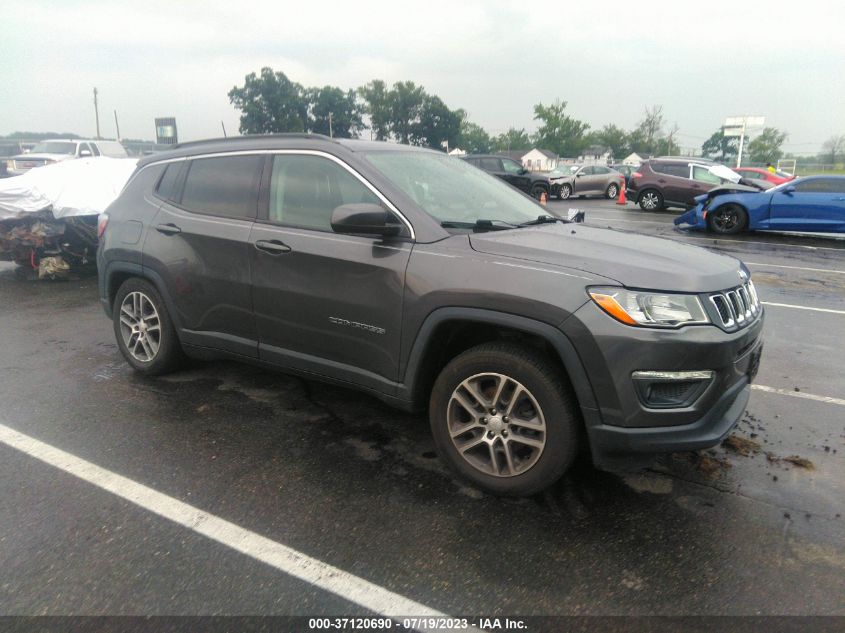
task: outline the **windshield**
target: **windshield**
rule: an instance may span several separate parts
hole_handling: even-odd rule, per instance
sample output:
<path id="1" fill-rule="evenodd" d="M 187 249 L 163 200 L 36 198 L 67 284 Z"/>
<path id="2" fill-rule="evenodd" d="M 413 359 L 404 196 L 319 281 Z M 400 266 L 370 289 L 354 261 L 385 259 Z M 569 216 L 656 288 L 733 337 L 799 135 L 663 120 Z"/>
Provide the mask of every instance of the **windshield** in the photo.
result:
<path id="1" fill-rule="evenodd" d="M 554 169 L 549 175 L 551 177 L 555 177 L 570 176 L 578 170 L 579 166 L 577 165 L 572 165 L 568 166 L 559 166 Z"/>
<path id="2" fill-rule="evenodd" d="M 388 179 L 428 213 L 439 221 L 473 224 L 480 220 L 498 221 L 515 224 L 533 220 L 544 213 L 541 207 L 500 180 L 456 158 L 429 152 L 372 152 L 365 154 L 366 159 Z"/>
<path id="3" fill-rule="evenodd" d="M 36 145 L 31 151 L 34 153 L 63 154 L 74 154 L 76 149 L 76 143 L 68 142 L 44 142 Z"/>

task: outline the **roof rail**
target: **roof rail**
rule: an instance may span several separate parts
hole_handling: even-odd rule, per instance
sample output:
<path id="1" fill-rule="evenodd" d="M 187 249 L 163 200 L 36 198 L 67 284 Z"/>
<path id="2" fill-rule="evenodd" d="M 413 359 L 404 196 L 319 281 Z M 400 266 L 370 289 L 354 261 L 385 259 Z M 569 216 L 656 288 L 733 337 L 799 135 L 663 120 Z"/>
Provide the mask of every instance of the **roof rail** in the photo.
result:
<path id="1" fill-rule="evenodd" d="M 336 142 L 333 138 L 320 134 L 306 133 L 273 133 L 269 134 L 253 134 L 228 137 L 221 137 L 184 142 L 173 145 L 168 149 L 178 149 L 224 142 L 232 142 L 238 140 L 264 138 L 298 138 L 329 141 Z"/>

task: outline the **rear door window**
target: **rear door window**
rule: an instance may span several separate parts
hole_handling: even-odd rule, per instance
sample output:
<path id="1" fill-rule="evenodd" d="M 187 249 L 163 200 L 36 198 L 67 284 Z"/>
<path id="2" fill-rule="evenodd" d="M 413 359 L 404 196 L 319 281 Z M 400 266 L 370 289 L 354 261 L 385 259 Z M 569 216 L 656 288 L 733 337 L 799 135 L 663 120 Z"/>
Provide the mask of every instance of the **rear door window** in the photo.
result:
<path id="1" fill-rule="evenodd" d="M 494 158 L 485 158 L 480 160 L 480 166 L 483 170 L 491 172 L 495 172 L 502 171 L 501 165 L 499 160 Z"/>
<path id="2" fill-rule="evenodd" d="M 381 205 L 379 198 L 357 178 L 344 168 L 333 161 L 319 156 L 297 155 L 275 155 L 270 183 L 269 220 L 276 224 L 331 232 L 331 216 L 335 208 L 344 204 L 367 203 Z"/>
<path id="3" fill-rule="evenodd" d="M 167 164 L 164 172 L 159 181 L 156 191 L 156 195 L 161 198 L 173 202 L 178 201 L 179 193 L 178 189 L 179 179 L 179 175 L 184 164 L 182 161 Z"/>
<path id="4" fill-rule="evenodd" d="M 187 210 L 197 213 L 241 219 L 252 219 L 256 216 L 259 182 L 264 159 L 262 155 L 247 155 L 191 159 L 181 200 L 181 206 Z"/>

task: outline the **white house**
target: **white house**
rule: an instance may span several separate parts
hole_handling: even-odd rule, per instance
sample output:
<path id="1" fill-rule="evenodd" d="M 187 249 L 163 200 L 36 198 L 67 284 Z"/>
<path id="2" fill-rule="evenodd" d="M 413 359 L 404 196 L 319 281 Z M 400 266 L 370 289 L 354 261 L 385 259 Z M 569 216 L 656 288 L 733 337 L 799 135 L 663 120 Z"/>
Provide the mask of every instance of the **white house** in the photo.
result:
<path id="1" fill-rule="evenodd" d="M 599 164 L 608 165 L 612 160 L 612 154 L 606 147 L 598 145 L 594 145 L 587 148 L 582 155 L 578 158 L 578 162 L 584 164 Z"/>
<path id="2" fill-rule="evenodd" d="M 635 167 L 639 166 L 646 159 L 635 152 L 633 152 L 625 158 L 622 162 L 623 165 L 627 165 Z"/>
<path id="3" fill-rule="evenodd" d="M 556 168 L 558 161 L 558 156 L 552 152 L 544 149 L 534 148 L 522 155 L 521 162 L 525 168 L 531 171 L 550 171 Z"/>
<path id="4" fill-rule="evenodd" d="M 459 148 L 454 148 L 447 153 L 451 156 L 463 156 L 467 155 L 467 152 Z"/>

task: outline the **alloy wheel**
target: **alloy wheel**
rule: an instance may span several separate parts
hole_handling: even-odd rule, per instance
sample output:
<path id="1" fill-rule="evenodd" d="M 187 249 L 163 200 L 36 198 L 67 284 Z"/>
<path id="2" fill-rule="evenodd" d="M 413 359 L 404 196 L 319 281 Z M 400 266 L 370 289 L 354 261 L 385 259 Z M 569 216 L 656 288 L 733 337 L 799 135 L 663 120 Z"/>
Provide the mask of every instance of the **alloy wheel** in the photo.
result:
<path id="1" fill-rule="evenodd" d="M 652 192 L 648 192 L 642 196 L 642 206 L 647 209 L 652 210 L 658 208 L 659 200 L 657 194 Z"/>
<path id="2" fill-rule="evenodd" d="M 546 425 L 543 413 L 536 399 L 526 387 L 509 376 L 498 373 L 483 373 L 472 376 L 461 382 L 453 392 L 447 406 L 447 424 L 452 443 L 462 458 L 476 469 L 488 475 L 499 477 L 511 477 L 524 473 L 536 464 L 546 444 Z"/>
<path id="3" fill-rule="evenodd" d="M 141 362 L 150 362 L 155 358 L 159 351 L 161 343 L 161 323 L 159 315 L 153 303 L 147 295 L 138 291 L 127 293 L 120 306 L 120 332 L 124 345 L 133 358 Z"/>

